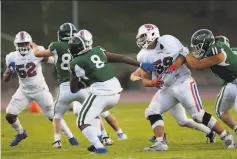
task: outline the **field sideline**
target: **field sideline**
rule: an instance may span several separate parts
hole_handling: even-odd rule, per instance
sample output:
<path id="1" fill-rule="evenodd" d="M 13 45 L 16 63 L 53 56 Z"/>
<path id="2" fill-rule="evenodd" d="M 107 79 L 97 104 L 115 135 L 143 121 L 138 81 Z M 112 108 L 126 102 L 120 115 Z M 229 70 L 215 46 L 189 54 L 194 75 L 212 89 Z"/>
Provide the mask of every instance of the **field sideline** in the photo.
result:
<path id="1" fill-rule="evenodd" d="M 120 104 L 110 111 L 112 112 L 117 118 L 123 130 L 127 133 L 129 140 L 125 141 L 117 141 L 115 132 L 105 123 L 107 130 L 111 137 L 115 141 L 114 145 L 108 147 L 109 154 L 101 155 L 90 154 L 86 149 L 89 143 L 81 133 L 77 127 L 75 122 L 76 118 L 71 112 L 67 112 L 64 118 L 80 143 L 80 147 L 71 147 L 64 136 L 62 142 L 63 146 L 62 149 L 52 149 L 51 144 L 53 140 L 53 132 L 51 123 L 45 118 L 43 114 L 31 114 L 27 112 L 22 113 L 19 117 L 24 128 L 27 130 L 28 138 L 23 141 L 16 147 L 10 147 L 9 145 L 15 134 L 15 133 L 11 127 L 6 121 L 4 112 L 1 113 L 1 121 L 2 125 L 1 134 L 2 139 L 1 141 L 2 159 L 80 159 L 154 159 L 158 158 L 167 159 L 207 159 L 237 159 L 237 149 L 230 150 L 226 150 L 222 142 L 218 136 L 217 139 L 217 143 L 213 144 L 207 144 L 205 134 L 197 131 L 186 128 L 182 128 L 178 126 L 173 118 L 167 113 L 165 115 L 165 130 L 167 134 L 168 140 L 169 151 L 163 152 L 143 152 L 144 147 L 152 145 L 148 141 L 148 137 L 152 136 L 152 131 L 147 120 L 144 117 L 144 111 L 148 103 L 126 103 Z M 206 110 L 212 113 L 216 117 L 214 110 L 214 100 L 205 100 L 203 104 Z M 235 113 L 233 109 L 231 113 Z"/>

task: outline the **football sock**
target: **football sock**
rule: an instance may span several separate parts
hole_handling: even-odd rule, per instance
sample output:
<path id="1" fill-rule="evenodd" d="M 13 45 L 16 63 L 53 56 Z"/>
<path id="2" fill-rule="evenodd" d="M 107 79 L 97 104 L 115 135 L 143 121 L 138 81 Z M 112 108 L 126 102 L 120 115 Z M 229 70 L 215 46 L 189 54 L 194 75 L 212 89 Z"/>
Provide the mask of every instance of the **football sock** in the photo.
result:
<path id="1" fill-rule="evenodd" d="M 120 127 L 120 129 L 116 131 L 116 133 L 117 135 L 123 133 L 122 129 Z"/>
<path id="2" fill-rule="evenodd" d="M 102 133 L 103 138 L 104 137 L 108 137 L 108 135 L 105 128 L 101 131 Z"/>
<path id="3" fill-rule="evenodd" d="M 64 135 L 69 139 L 73 137 L 73 135 L 71 131 L 64 120 L 65 119 L 61 119 L 61 130 Z"/>
<path id="4" fill-rule="evenodd" d="M 224 138 L 227 134 L 226 130 L 224 130 L 220 135 L 221 139 L 225 139 Z"/>
<path id="5" fill-rule="evenodd" d="M 102 135 L 101 128 L 101 119 L 99 118 L 95 118 L 93 121 L 92 119 L 91 126 L 93 126 L 94 129 L 96 134 L 98 135 L 96 136 L 101 136 Z"/>
<path id="6" fill-rule="evenodd" d="M 101 143 L 96 133 L 94 133 L 95 131 L 94 132 L 94 128 L 93 126 L 89 126 L 85 128 L 82 130 L 82 132 L 87 139 L 94 145 L 96 149 L 100 148 L 104 148 L 103 144 Z"/>
<path id="7" fill-rule="evenodd" d="M 198 130 L 202 132 L 206 132 L 204 133 L 209 134 L 211 131 L 211 129 L 204 125 L 200 123 L 198 123 L 194 121 L 191 119 L 187 119 L 187 122 L 185 124 L 186 127 L 192 128 Z"/>
<path id="8" fill-rule="evenodd" d="M 19 119 L 17 117 L 17 121 L 16 119 L 15 123 L 11 124 L 11 125 L 13 128 L 17 133 L 18 134 L 22 134 L 24 132 L 23 128 L 20 123 Z"/>
<path id="9" fill-rule="evenodd" d="M 58 141 L 61 140 L 61 135 L 59 134 L 54 134 L 54 141 Z"/>

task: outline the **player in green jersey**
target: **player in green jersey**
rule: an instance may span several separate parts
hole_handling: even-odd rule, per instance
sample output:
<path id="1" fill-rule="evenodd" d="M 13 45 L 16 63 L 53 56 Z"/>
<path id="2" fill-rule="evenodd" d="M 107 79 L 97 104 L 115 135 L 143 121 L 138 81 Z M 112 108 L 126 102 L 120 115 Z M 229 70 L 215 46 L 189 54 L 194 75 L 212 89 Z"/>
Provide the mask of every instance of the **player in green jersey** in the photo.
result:
<path id="1" fill-rule="evenodd" d="M 70 79 L 70 87 L 72 92 L 75 93 L 81 89 L 87 87 L 90 94 L 83 104 L 83 106 L 78 116 L 77 121 L 77 125 L 81 130 L 82 132 L 92 144 L 96 148 L 93 151 L 96 153 L 107 153 L 107 150 L 102 144 L 95 133 L 95 129 L 91 125 L 92 121 L 97 117 L 103 112 L 110 109 L 118 103 L 122 89 L 119 80 L 115 77 L 110 62 L 116 62 L 127 63 L 136 66 L 140 66 L 139 62 L 131 58 L 124 56 L 107 52 L 101 47 L 86 48 L 85 44 L 85 40 L 80 36 L 75 36 L 68 42 L 69 46 L 69 50 L 73 57 L 73 59 L 70 64 L 70 72 L 71 70 Z"/>
<path id="2" fill-rule="evenodd" d="M 69 23 L 63 23 L 59 28 L 58 33 L 57 31 L 58 41 L 53 42 L 52 41 L 47 50 L 45 50 L 41 51 L 37 49 L 36 44 L 32 44 L 33 49 L 36 57 L 50 57 L 50 56 L 54 57 L 56 70 L 57 74 L 57 84 L 59 85 L 59 89 L 57 97 L 54 108 L 54 138 L 53 147 L 56 148 L 61 148 L 62 144 L 61 145 L 60 126 L 61 119 L 63 115 L 68 108 L 68 107 L 73 101 L 77 101 L 81 103 L 82 103 L 87 96 L 88 95 L 87 91 L 83 89 L 76 94 L 72 94 L 70 90 L 69 80 L 70 76 L 70 73 L 68 69 L 69 62 L 71 61 L 71 56 L 68 52 L 68 40 L 77 33 L 77 29 L 76 28 L 73 24 Z M 74 138 L 70 130 L 68 128 L 68 132 L 69 130 L 73 138 L 69 139 L 70 143 L 73 145 L 79 145 L 78 141 Z"/>
<path id="3" fill-rule="evenodd" d="M 228 111 L 231 107 L 233 103 L 237 113 L 237 100 L 236 96 L 237 88 L 237 55 L 235 52 L 235 48 L 231 49 L 227 38 L 219 37 L 221 36 L 215 38 L 213 34 L 210 30 L 202 29 L 197 31 L 192 35 L 191 42 L 191 46 L 193 49 L 192 55 L 187 53 L 182 54 L 186 60 L 186 64 L 191 68 L 198 69 L 202 69 L 209 68 L 217 76 L 224 81 L 224 85 L 221 90 L 217 98 L 216 107 L 216 112 L 218 117 L 232 129 L 237 133 L 237 123 L 234 119 L 229 113 Z M 176 62 L 175 67 L 179 67 L 180 63 L 178 65 Z"/>

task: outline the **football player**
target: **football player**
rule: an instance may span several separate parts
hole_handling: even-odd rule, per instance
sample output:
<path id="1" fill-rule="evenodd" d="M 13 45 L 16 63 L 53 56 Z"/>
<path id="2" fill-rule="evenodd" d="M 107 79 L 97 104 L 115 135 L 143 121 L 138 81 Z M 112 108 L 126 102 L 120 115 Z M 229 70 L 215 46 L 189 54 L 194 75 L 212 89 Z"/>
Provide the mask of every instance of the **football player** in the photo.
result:
<path id="1" fill-rule="evenodd" d="M 236 99 L 237 91 L 237 57 L 236 48 L 230 48 L 229 40 L 225 37 L 221 36 L 215 37 L 211 31 L 207 29 L 200 29 L 193 34 L 191 38 L 191 46 L 193 50 L 191 54 L 185 53 L 181 53 L 182 57 L 186 62 L 189 67 L 195 69 L 202 69 L 209 68 L 216 75 L 223 80 L 223 86 L 217 98 L 216 105 L 215 107 L 217 116 L 227 125 L 237 133 L 237 123 L 235 119 L 230 115 L 229 110 L 234 102 L 234 108 L 237 113 L 237 97 Z M 180 63 L 173 64 L 178 68 L 180 65 Z"/>
<path id="2" fill-rule="evenodd" d="M 120 83 L 116 77 L 115 77 L 110 63 L 115 63 L 117 62 L 131 64 L 139 67 L 141 63 L 129 57 L 111 53 L 107 52 L 103 48 L 99 47 L 87 48 L 85 43 L 87 42 L 80 36 L 74 36 L 68 43 L 69 50 L 73 57 L 73 59 L 70 63 L 70 86 L 72 93 L 76 93 L 82 88 L 88 88 L 89 94 L 90 94 L 85 101 L 77 119 L 77 125 L 84 135 L 91 143 L 94 147 L 94 149 L 87 150 L 97 153 L 107 153 L 107 150 L 100 141 L 97 136 L 94 129 L 91 125 L 97 116 L 98 117 L 101 113 L 110 109 L 118 103 L 122 89 Z"/>
<path id="3" fill-rule="evenodd" d="M 202 124 L 197 123 L 191 119 L 189 119 L 186 115 L 185 109 L 183 107 L 180 103 L 173 107 L 169 110 L 169 112 L 175 119 L 179 126 L 180 125 L 182 127 L 186 127 L 195 129 L 206 133 L 206 137 L 208 138 L 208 142 L 212 143 L 215 142 L 215 138 L 216 134 L 215 132 L 211 131 L 211 129 Z M 137 35 L 137 37 L 143 36 L 141 35 L 143 34 L 147 34 L 145 35 L 151 38 L 156 39 L 160 37 L 159 29 L 154 25 L 152 24 L 145 24 L 141 26 Z M 141 49 L 137 56 L 137 60 L 140 62 L 151 62 L 154 60 L 152 56 L 151 57 L 152 53 L 156 53 L 154 50 L 150 49 Z M 141 76 L 143 71 L 141 69 L 137 69 L 136 71 L 131 74 L 131 79 L 132 81 L 141 80 Z M 156 142 L 156 137 L 154 136 L 150 138 L 149 137 L 149 141 L 154 142 Z M 152 30 L 148 30 L 150 29 L 146 27 L 150 25 L 151 25 L 155 28 Z M 153 79 L 157 78 L 156 77 L 155 73 L 154 75 L 153 73 Z M 152 40 L 153 39 L 149 40 L 152 41 Z M 153 33 L 153 38 L 152 36 Z"/>
<path id="4" fill-rule="evenodd" d="M 36 44 L 32 43 L 32 47 L 34 51 L 35 56 L 38 57 L 53 57 L 55 60 L 55 64 L 57 75 L 57 83 L 59 87 L 58 92 L 57 98 L 55 102 L 54 109 L 54 114 L 53 118 L 54 126 L 54 137 L 53 148 L 61 148 L 62 146 L 61 142 L 60 129 L 60 122 L 64 113 L 65 113 L 69 106 L 73 101 L 77 101 L 81 104 L 85 98 L 86 98 L 88 94 L 86 90 L 82 89 L 78 93 L 74 94 L 72 94 L 70 90 L 69 79 L 70 78 L 69 67 L 68 67 L 72 57 L 71 56 L 68 52 L 68 40 L 74 36 L 77 32 L 77 30 L 75 26 L 71 23 L 63 23 L 59 28 L 57 34 L 58 41 L 54 42 L 51 42 L 47 50 L 40 50 L 38 49 Z M 78 144 L 77 140 L 74 142 Z"/>
<path id="5" fill-rule="evenodd" d="M 7 68 L 4 73 L 3 78 L 4 81 L 7 82 L 10 80 L 13 73 L 17 73 L 19 80 L 19 87 L 13 96 L 11 100 L 6 109 L 6 119 L 13 128 L 17 133 L 14 140 L 11 142 L 10 146 L 14 146 L 18 145 L 21 141 L 27 137 L 26 131 L 23 128 L 18 118 L 17 117 L 20 112 L 27 108 L 27 107 L 32 100 L 35 100 L 39 105 L 49 120 L 52 121 L 53 117 L 53 98 L 50 92 L 43 76 L 42 71 L 41 61 L 45 61 L 50 63 L 54 62 L 52 58 L 41 58 L 35 57 L 32 48 L 29 46 L 32 42 L 32 38 L 29 33 L 24 31 L 20 31 L 15 37 L 14 44 L 17 50 L 6 55 L 6 62 Z M 64 120 L 61 121 L 62 129 L 63 133 L 68 137 L 70 143 L 73 145 L 72 140 L 76 140 L 69 129 Z M 44 47 L 38 45 L 37 49 L 44 50 Z"/>
<path id="6" fill-rule="evenodd" d="M 118 140 L 125 140 L 127 139 L 127 135 L 123 132 L 119 125 L 118 121 L 116 119 L 109 111 L 104 111 L 100 116 L 105 119 L 108 124 L 116 131 L 116 135 L 118 136 Z M 91 33 L 87 30 L 83 29 L 76 34 L 83 37 L 85 41 L 85 46 L 90 49 L 92 48 L 93 42 L 93 37 Z M 103 142 L 107 145 L 111 145 L 112 144 L 112 140 L 109 137 L 103 124 L 103 121 L 101 120 L 101 130 Z M 74 113 L 77 108 L 76 114 L 80 113 L 79 112 L 78 107 L 74 109 Z"/>
<path id="7" fill-rule="evenodd" d="M 195 122 L 201 123 L 205 125 L 216 132 L 223 139 L 225 144 L 227 148 L 234 148 L 234 141 L 233 136 L 226 132 L 212 115 L 204 111 L 202 104 L 195 81 L 191 76 L 190 70 L 184 65 L 181 66 L 177 69 L 171 73 L 166 70 L 177 60 L 177 62 L 181 62 L 182 59 L 179 59 L 179 54 L 184 54 L 184 52 L 188 52 L 188 49 L 182 45 L 182 44 L 178 39 L 173 36 L 169 35 L 164 35 L 160 37 L 158 33 L 156 25 L 146 24 L 139 28 L 138 32 L 137 41 L 137 45 L 145 51 L 150 52 L 149 58 L 150 62 L 154 62 L 157 66 L 157 71 L 152 74 L 143 71 L 141 78 L 144 85 L 150 87 L 158 87 L 159 89 L 153 98 L 149 106 L 145 112 L 146 117 L 150 122 L 154 132 L 157 140 L 155 144 L 145 149 L 145 150 L 150 151 L 159 151 L 168 150 L 168 146 L 164 139 L 164 122 L 162 117 L 163 113 L 169 110 L 177 104 L 181 103 L 182 105 L 188 112 L 192 117 Z M 157 79 L 151 80 L 153 75 Z"/>

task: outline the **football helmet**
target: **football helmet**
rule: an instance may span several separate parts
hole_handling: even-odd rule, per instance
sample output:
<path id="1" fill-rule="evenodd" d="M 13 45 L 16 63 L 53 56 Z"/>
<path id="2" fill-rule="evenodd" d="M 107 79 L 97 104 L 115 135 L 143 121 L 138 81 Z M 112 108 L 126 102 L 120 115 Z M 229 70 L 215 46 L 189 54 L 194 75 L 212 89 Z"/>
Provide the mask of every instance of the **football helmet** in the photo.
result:
<path id="1" fill-rule="evenodd" d="M 228 38 L 224 36 L 220 35 L 221 36 L 215 36 L 215 41 L 219 41 L 223 42 L 229 47 L 230 47 L 230 43 Z"/>
<path id="2" fill-rule="evenodd" d="M 79 31 L 76 35 L 83 37 L 84 41 L 85 39 L 85 44 L 87 48 L 88 49 L 92 49 L 93 40 L 92 37 L 93 39 L 92 35 L 88 30 L 82 29 L 83 30 L 79 30 Z"/>
<path id="3" fill-rule="evenodd" d="M 15 45 L 17 51 L 19 51 L 19 53 L 24 55 L 30 52 L 31 48 L 30 44 L 32 43 L 32 38 L 29 33 L 28 33 L 25 31 L 20 31 L 20 32 L 16 34 L 14 41 L 14 45 Z"/>
<path id="4" fill-rule="evenodd" d="M 71 23 L 66 23 L 62 24 L 59 28 L 58 33 L 57 31 L 58 41 L 67 41 L 77 33 L 77 30 L 75 26 Z"/>
<path id="5" fill-rule="evenodd" d="M 87 51 L 88 49 L 86 48 L 85 41 L 83 38 L 84 37 L 79 36 L 75 35 L 77 36 L 73 36 L 68 42 L 68 50 L 70 54 L 74 57 L 76 57 L 76 56 L 81 54 Z"/>
<path id="6" fill-rule="evenodd" d="M 138 47 L 140 48 L 144 48 L 146 49 L 149 45 L 149 44 L 155 40 L 160 37 L 160 35 L 158 27 L 152 24 L 145 24 L 139 27 L 138 32 L 136 36 L 136 42 Z"/>
<path id="7" fill-rule="evenodd" d="M 193 54 L 195 58 L 201 59 L 205 57 L 206 52 L 211 45 L 215 43 L 215 39 L 213 34 L 210 30 L 206 29 L 201 29 L 197 31 L 192 35 L 191 40 L 191 48 L 193 49 L 192 54 Z"/>

